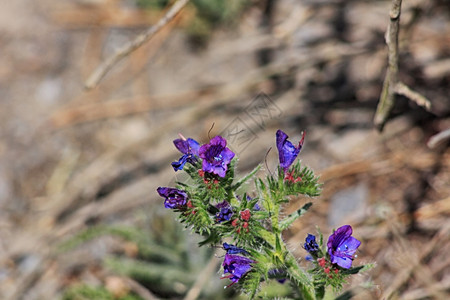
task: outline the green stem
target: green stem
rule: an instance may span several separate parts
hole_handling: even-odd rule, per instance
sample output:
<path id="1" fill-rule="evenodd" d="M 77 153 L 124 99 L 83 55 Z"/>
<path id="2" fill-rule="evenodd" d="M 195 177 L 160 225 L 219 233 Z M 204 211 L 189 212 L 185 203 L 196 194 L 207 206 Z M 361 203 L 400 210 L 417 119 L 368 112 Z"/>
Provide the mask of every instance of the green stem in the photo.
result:
<path id="1" fill-rule="evenodd" d="M 312 282 L 310 277 L 299 267 L 295 258 L 292 254 L 289 253 L 286 259 L 287 272 L 294 281 L 298 287 L 302 295 L 302 299 L 309 300 L 316 300 L 314 286 Z"/>

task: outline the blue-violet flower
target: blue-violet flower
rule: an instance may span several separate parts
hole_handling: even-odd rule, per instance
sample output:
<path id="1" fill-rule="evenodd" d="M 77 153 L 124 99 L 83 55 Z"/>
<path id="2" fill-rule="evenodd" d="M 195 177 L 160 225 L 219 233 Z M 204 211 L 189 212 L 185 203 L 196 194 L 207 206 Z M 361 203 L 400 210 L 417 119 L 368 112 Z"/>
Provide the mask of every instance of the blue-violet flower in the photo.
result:
<path id="1" fill-rule="evenodd" d="M 361 242 L 352 236 L 352 227 L 349 225 L 344 225 L 337 229 L 329 238 L 327 244 L 328 250 L 329 256 L 330 254 L 331 263 L 336 264 L 343 268 L 348 269 L 352 266 L 353 256 L 355 253 L 357 248 L 360 246 Z"/>
<path id="2" fill-rule="evenodd" d="M 245 250 L 236 246 L 229 244 L 225 242 L 224 244 L 223 242 L 223 247 L 227 254 L 240 254 L 249 255 L 249 253 Z"/>
<path id="3" fill-rule="evenodd" d="M 231 280 L 233 284 L 237 282 L 246 274 L 250 271 L 252 267 L 251 264 L 256 262 L 248 258 L 237 255 L 230 254 L 226 254 L 224 261 L 222 265 L 224 269 L 224 273 L 223 277 Z M 225 273 L 230 273 L 230 275 L 225 276 Z"/>
<path id="4" fill-rule="evenodd" d="M 300 141 L 296 148 L 291 142 L 287 140 L 288 136 L 281 130 L 276 131 L 276 140 L 277 148 L 279 153 L 279 157 L 280 165 L 284 170 L 286 172 L 292 164 L 300 152 L 303 145 L 306 132 L 304 132 Z"/>
<path id="5" fill-rule="evenodd" d="M 314 235 L 310 234 L 308 234 L 304 244 L 304 249 L 313 255 L 317 253 L 319 249 L 319 247 L 316 241 L 316 237 Z"/>
<path id="6" fill-rule="evenodd" d="M 223 202 L 217 204 L 216 206 L 219 210 L 218 214 L 217 212 L 216 215 L 216 221 L 220 223 L 225 221 L 229 221 L 231 218 L 233 214 L 232 208 L 228 202 L 224 200 Z"/>
<path id="7" fill-rule="evenodd" d="M 229 164 L 235 155 L 230 149 L 226 147 L 227 143 L 225 139 L 220 136 L 217 136 L 211 139 L 209 144 L 202 145 L 199 150 L 199 156 L 203 159 L 202 166 L 203 171 L 215 174 L 220 177 L 224 178 Z"/>
<path id="8" fill-rule="evenodd" d="M 188 197 L 186 192 L 174 188 L 166 187 L 158 187 L 157 192 L 158 192 L 160 196 L 165 198 L 164 204 L 166 209 L 167 208 L 174 209 L 179 209 L 185 206 L 187 202 Z"/>
<path id="9" fill-rule="evenodd" d="M 175 146 L 180 152 L 184 154 L 179 160 L 171 163 L 171 164 L 175 171 L 182 170 L 186 162 L 193 163 L 197 160 L 195 156 L 198 156 L 198 152 L 200 147 L 199 143 L 193 139 L 189 138 L 187 139 L 175 139 L 173 142 Z"/>

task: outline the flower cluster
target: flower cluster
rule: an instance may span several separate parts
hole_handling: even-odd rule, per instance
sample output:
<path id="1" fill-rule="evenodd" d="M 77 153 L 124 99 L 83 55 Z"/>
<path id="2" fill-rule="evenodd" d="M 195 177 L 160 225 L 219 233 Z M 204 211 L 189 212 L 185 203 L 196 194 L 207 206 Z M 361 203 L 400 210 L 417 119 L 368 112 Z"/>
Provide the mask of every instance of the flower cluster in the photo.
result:
<path id="1" fill-rule="evenodd" d="M 180 221 L 197 233 L 203 235 L 205 239 L 200 245 L 216 245 L 220 243 L 226 252 L 222 265 L 223 277 L 231 281 L 230 285 L 237 285 L 253 299 L 256 295 L 263 281 L 274 279 L 281 283 L 288 281 L 295 287 L 292 291 L 293 298 L 298 290 L 305 299 L 321 298 L 320 290 L 325 288 L 324 283 L 337 287 L 341 286 L 347 273 L 339 270 L 352 270 L 351 265 L 360 242 L 351 236 L 352 228 L 348 225 L 340 227 L 328 238 L 328 250 L 322 249 L 322 239 L 318 242 L 314 235 L 309 234 L 304 245 L 314 263 L 312 277 L 297 264 L 297 260 L 287 248 L 283 240 L 282 233 L 311 207 L 312 203 L 308 202 L 292 214 L 286 216 L 282 213 L 284 204 L 288 203 L 291 195 L 319 196 L 321 188 L 318 178 L 310 168 L 302 166 L 300 162 L 294 163 L 302 148 L 305 140 L 305 132 L 296 146 L 289 141 L 286 133 L 278 129 L 276 133 L 276 144 L 279 156 L 278 175 L 267 175 L 265 181 L 257 176 L 261 165 L 240 179 L 235 178 L 235 170 L 237 159 L 235 153 L 227 147 L 227 140 L 220 136 L 216 136 L 207 143 L 202 145 L 193 139 L 182 137 L 173 141 L 174 145 L 182 154 L 178 161 L 173 161 L 172 166 L 175 171 L 183 170 L 191 177 L 188 183 L 178 183 L 176 187 L 160 187 L 156 190 L 164 200 L 164 206 L 179 213 Z M 317 280 L 317 276 L 330 276 L 332 271 L 340 275 L 332 280 Z M 254 179 L 254 190 L 247 192 L 248 182 Z M 223 240 L 232 241 L 228 243 Z"/>
<path id="2" fill-rule="evenodd" d="M 314 235 L 308 234 L 304 244 L 304 248 L 311 256 L 319 261 L 319 259 L 325 260 L 334 265 L 348 270 L 352 264 L 356 250 L 360 246 L 361 242 L 352 236 L 352 227 L 349 225 L 340 226 L 328 239 L 327 246 L 327 252 L 326 250 L 327 257 L 319 257 L 323 255 Z"/>
<path id="3" fill-rule="evenodd" d="M 357 273 L 362 267 L 352 268 L 352 263 L 355 257 L 356 250 L 360 246 L 361 242 L 355 238 L 351 236 L 353 231 L 351 225 L 344 225 L 335 230 L 329 237 L 325 249 L 323 245 L 317 243 L 316 236 L 309 234 L 306 238 L 304 245 L 304 249 L 309 253 L 307 259 L 313 262 L 314 266 L 312 270 L 316 282 L 322 282 L 322 287 L 317 287 L 320 291 L 320 288 L 324 289 L 325 285 L 331 285 L 335 288 L 340 288 L 345 281 L 346 276 Z M 320 241 L 322 241 L 322 236 L 320 236 Z"/>

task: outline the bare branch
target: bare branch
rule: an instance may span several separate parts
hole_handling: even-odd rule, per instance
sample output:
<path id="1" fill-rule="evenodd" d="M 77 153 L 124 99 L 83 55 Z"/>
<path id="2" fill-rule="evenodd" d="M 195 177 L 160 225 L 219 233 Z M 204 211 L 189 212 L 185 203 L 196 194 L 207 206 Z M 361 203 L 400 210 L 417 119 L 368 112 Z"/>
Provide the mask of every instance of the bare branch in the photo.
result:
<path id="1" fill-rule="evenodd" d="M 91 89 L 97 86 L 99 82 L 114 65 L 147 42 L 168 23 L 174 18 L 189 1 L 190 0 L 178 0 L 158 22 L 142 34 L 138 36 L 132 41 L 124 45 L 116 51 L 116 53 L 107 58 L 102 64 L 100 64 L 88 78 L 85 83 L 85 87 L 88 89 Z"/>
<path id="2" fill-rule="evenodd" d="M 426 98 L 403 83 L 398 80 L 398 56 L 399 58 L 398 44 L 399 26 L 400 22 L 401 6 L 402 0 L 392 0 L 392 4 L 390 12 L 390 21 L 385 37 L 388 50 L 388 67 L 384 81 L 382 90 L 376 113 L 374 119 L 374 123 L 378 130 L 382 131 L 384 126 L 395 103 L 395 98 L 396 94 L 405 96 L 419 105 L 429 111 L 431 108 L 431 102 Z"/>
<path id="3" fill-rule="evenodd" d="M 400 18 L 402 0 L 393 0 L 390 12 L 390 21 L 385 37 L 388 48 L 388 67 L 382 90 L 374 121 L 375 124 L 380 131 L 382 130 L 385 124 L 391 110 L 394 105 L 395 99 L 394 89 L 398 79 L 398 37 Z"/>
<path id="4" fill-rule="evenodd" d="M 401 82 L 398 82 L 395 87 L 395 92 L 400 95 L 402 95 L 408 98 L 413 101 L 420 106 L 424 107 L 427 111 L 430 111 L 431 107 L 431 103 L 427 98 L 415 91 L 411 89 L 405 84 Z"/>

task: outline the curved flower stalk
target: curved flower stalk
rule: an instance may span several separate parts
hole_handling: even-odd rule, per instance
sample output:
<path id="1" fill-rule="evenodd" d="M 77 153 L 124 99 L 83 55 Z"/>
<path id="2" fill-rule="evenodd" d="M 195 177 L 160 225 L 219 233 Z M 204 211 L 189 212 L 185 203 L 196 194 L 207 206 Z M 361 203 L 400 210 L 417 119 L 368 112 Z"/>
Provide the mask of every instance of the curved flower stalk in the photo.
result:
<path id="1" fill-rule="evenodd" d="M 178 162 L 171 163 L 175 170 L 184 170 L 190 177 L 189 184 L 179 182 L 176 188 L 160 187 L 157 191 L 164 199 L 164 206 L 179 213 L 179 220 L 195 232 L 204 235 L 205 239 L 200 245 L 216 245 L 221 244 L 226 253 L 222 265 L 224 276 L 232 282 L 227 286 L 237 286 L 252 299 L 264 286 L 265 281 L 274 280 L 291 287 L 288 293 L 279 297 L 295 299 L 322 299 L 325 294 L 325 287 L 329 285 L 336 289 L 341 288 L 347 276 L 359 272 L 362 267 L 352 268 L 351 266 L 360 242 L 352 236 L 352 229 L 348 224 L 339 228 L 329 237 L 325 250 L 322 235 L 317 241 L 316 236 L 309 234 L 303 246 L 309 254 L 309 259 L 312 263 L 310 271 L 300 267 L 297 258 L 293 256 L 284 243 L 282 234 L 295 221 L 307 212 L 313 202 L 308 202 L 286 217 L 282 214 L 283 208 L 290 201 L 290 195 L 312 197 L 320 195 L 321 187 L 318 178 L 311 169 L 302 165 L 300 161 L 295 162 L 304 144 L 305 132 L 296 147 L 292 145 L 284 131 L 278 130 L 276 134 L 276 143 L 279 154 L 279 171 L 277 176 L 269 175 L 264 179 L 259 177 L 254 179 L 254 188 L 246 191 L 247 183 L 255 177 L 260 170 L 260 166 L 241 178 L 235 178 L 235 168 L 237 159 L 234 154 L 227 146 L 227 142 L 222 136 L 216 136 L 207 143 L 201 146 L 193 139 L 178 139 L 174 141 L 175 146 L 183 155 Z"/>

